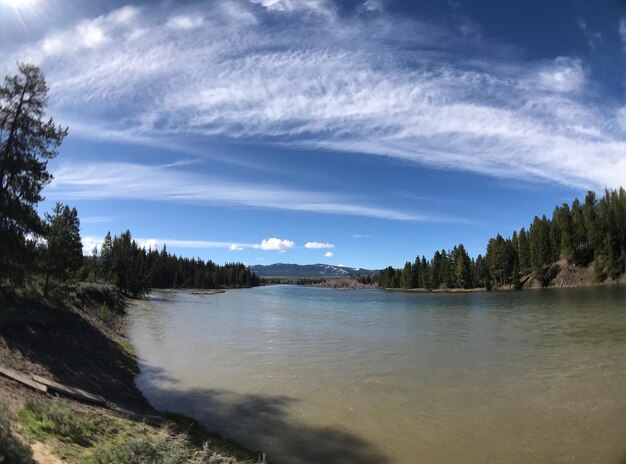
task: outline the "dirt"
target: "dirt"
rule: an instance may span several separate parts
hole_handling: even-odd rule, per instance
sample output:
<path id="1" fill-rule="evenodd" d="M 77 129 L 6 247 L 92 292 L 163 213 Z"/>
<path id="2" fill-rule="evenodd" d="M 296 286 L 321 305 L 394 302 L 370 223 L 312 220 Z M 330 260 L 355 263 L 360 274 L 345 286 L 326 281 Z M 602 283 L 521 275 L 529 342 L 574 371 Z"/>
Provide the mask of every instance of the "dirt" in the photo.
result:
<path id="1" fill-rule="evenodd" d="M 123 305 L 115 307 L 123 298 L 111 288 L 91 288 L 86 294 L 79 293 L 76 300 L 80 306 L 58 308 L 34 302 L 13 302 L 0 299 L 0 364 L 25 374 L 36 374 L 104 397 L 115 407 L 138 413 L 147 413 L 153 411 L 134 383 L 137 366 L 133 355 L 126 350 L 122 333 L 124 325 Z M 0 378 L 0 402 L 11 405 L 22 402 L 29 397 L 39 394 L 6 378 Z M 102 311 L 103 302 L 107 302 L 108 311 Z"/>
<path id="2" fill-rule="evenodd" d="M 53 455 L 51 448 L 47 445 L 41 442 L 37 442 L 30 445 L 33 452 L 33 457 L 38 464 L 64 464 L 64 461 Z"/>
<path id="3" fill-rule="evenodd" d="M 530 275 L 526 276 L 522 279 L 523 288 L 526 289 L 551 287 L 549 288 L 566 288 L 616 284 L 626 282 L 626 275 L 617 280 L 607 279 L 602 282 L 597 282 L 594 277 L 593 266 L 579 266 L 564 259 L 551 264 L 547 269 L 543 281 Z"/>

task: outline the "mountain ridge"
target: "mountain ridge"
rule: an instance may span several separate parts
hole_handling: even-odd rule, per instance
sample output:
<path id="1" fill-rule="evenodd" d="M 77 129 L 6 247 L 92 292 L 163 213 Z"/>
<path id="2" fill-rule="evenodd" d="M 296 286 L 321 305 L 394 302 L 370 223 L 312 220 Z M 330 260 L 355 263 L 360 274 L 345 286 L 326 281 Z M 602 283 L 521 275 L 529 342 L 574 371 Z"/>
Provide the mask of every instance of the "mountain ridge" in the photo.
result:
<path id="1" fill-rule="evenodd" d="M 379 273 L 379 270 L 374 270 L 333 265 L 320 263 L 303 265 L 288 263 L 275 263 L 268 265 L 256 265 L 250 266 L 251 270 L 261 277 L 339 277 L 353 275 L 374 275 Z"/>

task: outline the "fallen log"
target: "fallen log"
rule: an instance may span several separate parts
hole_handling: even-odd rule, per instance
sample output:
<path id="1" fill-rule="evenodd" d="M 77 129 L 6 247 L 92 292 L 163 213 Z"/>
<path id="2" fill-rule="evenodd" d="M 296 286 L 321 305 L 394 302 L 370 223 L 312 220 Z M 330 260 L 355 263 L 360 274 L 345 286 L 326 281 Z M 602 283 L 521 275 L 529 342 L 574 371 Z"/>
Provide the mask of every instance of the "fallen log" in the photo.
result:
<path id="1" fill-rule="evenodd" d="M 44 384 L 33 379 L 32 376 L 27 376 L 17 372 L 9 368 L 4 367 L 0 365 L 0 373 L 5 376 L 44 393 L 48 393 L 48 387 Z"/>
<path id="2" fill-rule="evenodd" d="M 32 375 L 32 379 L 36 382 L 42 384 L 48 388 L 48 390 L 52 390 L 67 396 L 102 405 L 106 405 L 106 400 L 102 397 L 85 391 L 78 388 L 68 386 L 61 384 L 37 375 Z"/>

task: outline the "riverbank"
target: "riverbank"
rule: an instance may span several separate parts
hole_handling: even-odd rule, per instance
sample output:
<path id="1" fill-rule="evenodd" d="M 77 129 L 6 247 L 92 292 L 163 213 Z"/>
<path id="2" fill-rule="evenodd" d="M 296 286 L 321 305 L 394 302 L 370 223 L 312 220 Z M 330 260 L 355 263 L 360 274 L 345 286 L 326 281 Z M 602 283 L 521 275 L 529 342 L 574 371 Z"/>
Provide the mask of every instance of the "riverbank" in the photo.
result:
<path id="1" fill-rule="evenodd" d="M 28 377 L 36 375 L 106 398 L 107 408 L 37 391 L 0 375 L 0 404 L 8 409 L 17 434 L 31 446 L 39 463 L 53 464 L 58 462 L 81 463 L 96 463 L 95 450 L 124 448 L 142 440 L 154 447 L 161 441 L 188 457 L 191 464 L 201 454 L 213 456 L 211 462 L 241 463 L 255 461 L 256 455 L 203 429 L 198 423 L 182 416 L 164 413 L 154 410 L 135 385 L 134 380 L 139 371 L 132 347 L 125 336 L 125 311 L 127 304 L 136 304 L 126 300 L 114 287 L 98 285 L 81 286 L 69 303 L 61 306 L 32 301 L 18 301 L 0 297 L 0 365 Z M 59 432 L 54 420 L 71 421 L 78 420 L 87 435 L 77 442 Z M 188 439 L 182 439 L 180 434 L 187 434 Z M 203 449 L 205 441 L 209 446 Z"/>
<path id="2" fill-rule="evenodd" d="M 599 282 L 595 280 L 593 269 L 591 266 L 578 266 L 565 260 L 559 260 L 546 268 L 544 279 L 538 279 L 532 275 L 525 275 L 520 278 L 521 289 L 572 288 L 591 287 L 613 285 L 622 285 L 626 284 L 626 275 L 622 275 L 616 279 L 608 277 Z M 488 290 L 484 287 L 467 289 L 459 288 L 442 288 L 436 289 L 414 288 L 385 288 L 386 291 L 393 291 L 417 293 L 461 293 L 484 292 Z M 511 285 L 505 285 L 491 288 L 494 291 L 506 291 L 517 290 Z"/>

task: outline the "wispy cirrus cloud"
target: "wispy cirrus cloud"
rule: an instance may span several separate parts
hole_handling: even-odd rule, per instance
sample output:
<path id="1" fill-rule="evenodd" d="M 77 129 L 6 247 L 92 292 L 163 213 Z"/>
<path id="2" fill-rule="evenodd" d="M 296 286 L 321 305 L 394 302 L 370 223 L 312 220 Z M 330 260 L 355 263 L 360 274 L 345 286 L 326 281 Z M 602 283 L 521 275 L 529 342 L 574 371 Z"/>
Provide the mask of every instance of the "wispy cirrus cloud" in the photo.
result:
<path id="1" fill-rule="evenodd" d="M 498 177 L 548 181 L 579 187 L 618 186 L 626 176 L 626 131 L 617 119 L 615 105 L 597 99 L 582 61 L 569 57 L 538 61 L 524 61 L 469 35 L 414 20 L 402 19 L 385 14 L 342 16 L 325 0 L 217 0 L 193 7 L 148 10 L 129 6 L 97 18 L 86 20 L 4 54 L 0 67 L 8 71 L 16 60 L 30 60 L 42 65 L 51 84 L 53 108 L 75 121 L 87 121 L 119 141 L 164 140 L 187 135 L 243 139 L 392 157 L 437 168 L 472 171 Z M 91 137 L 98 132 L 83 125 L 79 131 Z"/>
<path id="2" fill-rule="evenodd" d="M 221 205 L 284 210 L 328 214 L 336 214 L 404 221 L 439 222 L 464 222 L 463 218 L 451 218 L 444 216 L 416 213 L 358 203 L 344 195 L 301 190 L 271 185 L 229 181 L 182 170 L 176 163 L 168 165 L 145 165 L 133 163 L 117 163 L 98 162 L 86 164 L 74 164 L 61 167 L 54 171 L 54 181 L 45 189 L 47 198 L 55 200 L 95 200 L 118 199 L 191 203 L 203 205 Z"/>

